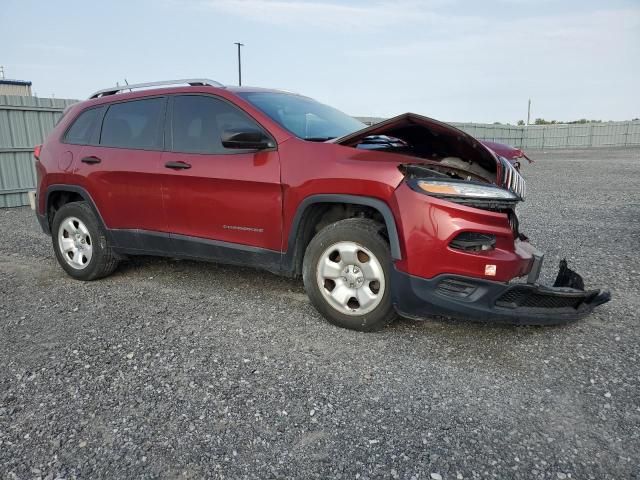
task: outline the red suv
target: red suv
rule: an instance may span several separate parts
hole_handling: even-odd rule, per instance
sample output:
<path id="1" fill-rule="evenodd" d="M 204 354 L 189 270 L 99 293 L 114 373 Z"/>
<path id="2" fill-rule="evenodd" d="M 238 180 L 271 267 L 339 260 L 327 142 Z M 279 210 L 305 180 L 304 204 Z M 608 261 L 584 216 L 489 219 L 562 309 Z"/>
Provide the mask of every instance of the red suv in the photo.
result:
<path id="1" fill-rule="evenodd" d="M 54 252 L 62 268 L 73 278 L 92 281 L 110 274 L 124 257 L 137 254 L 169 256 L 259 267 L 282 275 L 301 276 L 312 303 L 330 322 L 343 327 L 368 331 L 380 328 L 400 314 L 414 318 L 439 315 L 524 324 L 551 324 L 580 318 L 610 297 L 599 290 L 584 291 L 581 278 L 563 264 L 554 288 L 536 284 L 543 258 L 519 231 L 516 206 L 525 197 L 525 181 L 511 163 L 469 135 L 449 125 L 415 114 L 405 114 L 367 128 L 354 118 L 304 96 L 275 90 L 225 86 L 210 80 L 198 79 L 131 85 L 98 91 L 88 100 L 71 106 L 41 147 L 36 147 L 37 187 L 37 217 L 44 231 L 52 236 Z"/>

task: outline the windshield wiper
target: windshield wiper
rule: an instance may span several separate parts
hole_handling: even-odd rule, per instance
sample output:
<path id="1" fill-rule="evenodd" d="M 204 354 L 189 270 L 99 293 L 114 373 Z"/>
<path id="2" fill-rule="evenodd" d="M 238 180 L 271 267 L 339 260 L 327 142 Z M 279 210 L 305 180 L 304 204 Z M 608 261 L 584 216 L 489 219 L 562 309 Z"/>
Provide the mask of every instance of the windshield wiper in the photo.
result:
<path id="1" fill-rule="evenodd" d="M 307 141 L 320 142 L 324 142 L 333 139 L 337 137 L 307 137 L 303 139 Z"/>

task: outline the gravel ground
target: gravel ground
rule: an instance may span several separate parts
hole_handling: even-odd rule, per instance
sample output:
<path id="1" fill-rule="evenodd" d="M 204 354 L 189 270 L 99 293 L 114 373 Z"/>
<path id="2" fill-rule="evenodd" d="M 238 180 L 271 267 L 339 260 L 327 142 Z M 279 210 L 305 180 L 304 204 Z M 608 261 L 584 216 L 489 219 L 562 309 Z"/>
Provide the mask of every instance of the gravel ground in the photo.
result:
<path id="1" fill-rule="evenodd" d="M 530 196 L 522 209 L 522 228 L 546 255 L 544 277 L 551 280 L 563 255 L 588 283 L 612 289 L 613 300 L 584 321 L 561 327 L 511 327 L 433 319 L 422 322 L 403 320 L 374 335 L 338 329 L 325 322 L 307 302 L 301 283 L 254 270 L 143 257 L 122 265 L 111 278 L 83 284 L 67 277 L 54 261 L 49 239 L 40 232 L 30 209 L 0 209 L 0 478 L 402 478 L 431 479 L 486 478 L 640 478 L 640 346 L 638 285 L 640 268 L 640 150 L 531 151 L 536 164 L 523 166 Z"/>

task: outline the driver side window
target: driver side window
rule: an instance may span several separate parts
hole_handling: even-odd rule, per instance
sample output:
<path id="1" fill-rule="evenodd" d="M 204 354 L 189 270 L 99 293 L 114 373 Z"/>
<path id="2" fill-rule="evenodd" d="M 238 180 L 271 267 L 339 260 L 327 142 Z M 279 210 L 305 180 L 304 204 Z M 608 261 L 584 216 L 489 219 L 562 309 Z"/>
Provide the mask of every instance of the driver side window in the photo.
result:
<path id="1" fill-rule="evenodd" d="M 254 120 L 236 107 L 222 100 L 210 96 L 198 95 L 180 95 L 173 98 L 173 102 L 171 122 L 171 135 L 172 143 L 171 151 L 185 153 L 214 154 L 237 153 L 237 150 L 228 149 L 223 146 L 221 140 L 221 135 L 224 130 L 249 128 L 254 129 L 261 129 Z"/>

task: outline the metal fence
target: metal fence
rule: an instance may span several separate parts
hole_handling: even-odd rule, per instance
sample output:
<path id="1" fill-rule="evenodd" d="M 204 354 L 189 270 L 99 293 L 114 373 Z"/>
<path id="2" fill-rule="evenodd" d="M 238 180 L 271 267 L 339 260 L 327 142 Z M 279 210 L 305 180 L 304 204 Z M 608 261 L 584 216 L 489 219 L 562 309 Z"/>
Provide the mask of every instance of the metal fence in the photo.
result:
<path id="1" fill-rule="evenodd" d="M 35 188 L 35 174 L 32 153 L 34 146 L 41 143 L 52 128 L 64 109 L 77 100 L 11 96 L 0 96 L 0 208 L 25 205 L 29 204 L 27 192 Z M 578 148 L 608 146 L 640 146 L 640 121 L 582 124 L 566 124 L 521 126 L 494 124 L 450 123 L 479 139 L 496 141 L 527 149 L 558 148 Z M 374 117 L 359 117 L 369 125 L 385 119 Z"/>
<path id="2" fill-rule="evenodd" d="M 448 122 L 452 125 L 481 140 L 489 140 L 507 144 L 520 148 L 533 149 L 609 147 L 640 146 L 640 121 L 636 121 L 570 124 L 536 125 L 522 126 L 498 124 L 463 123 Z M 383 120 L 385 118 L 373 117 L 356 117 L 370 125 Z"/>
<path id="3" fill-rule="evenodd" d="M 35 172 L 32 152 L 35 145 L 40 144 L 51 130 L 65 107 L 77 101 L 73 100 L 17 96 L 8 96 L 0 95 L 0 207 L 8 207 L 25 205 L 29 204 L 27 192 L 35 188 Z"/>
<path id="4" fill-rule="evenodd" d="M 470 123 L 451 123 L 455 126 L 477 138 L 485 140 L 491 140 L 527 149 L 575 148 L 640 146 L 640 121 L 628 121 L 624 122 L 612 122 L 577 124 L 530 125 L 526 126 L 476 124 Z"/>

